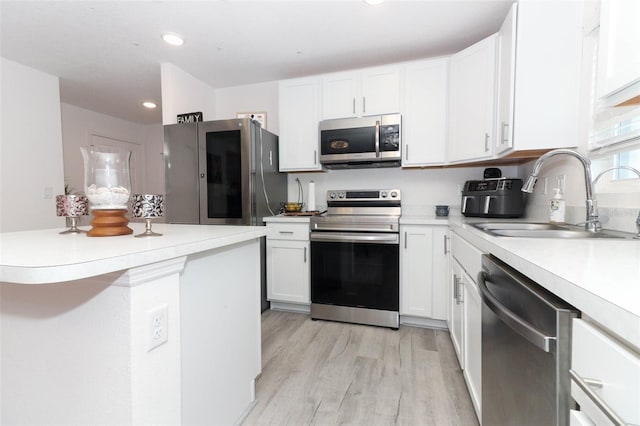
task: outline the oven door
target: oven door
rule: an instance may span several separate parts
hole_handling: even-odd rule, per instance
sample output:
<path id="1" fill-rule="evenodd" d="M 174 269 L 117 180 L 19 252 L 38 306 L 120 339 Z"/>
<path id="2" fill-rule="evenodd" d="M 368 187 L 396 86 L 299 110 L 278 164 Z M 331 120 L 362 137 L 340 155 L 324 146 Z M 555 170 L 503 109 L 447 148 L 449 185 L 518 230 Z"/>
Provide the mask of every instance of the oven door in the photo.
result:
<path id="1" fill-rule="evenodd" d="M 318 304 L 399 312 L 399 235 L 394 233 L 311 232 L 311 304 Z"/>

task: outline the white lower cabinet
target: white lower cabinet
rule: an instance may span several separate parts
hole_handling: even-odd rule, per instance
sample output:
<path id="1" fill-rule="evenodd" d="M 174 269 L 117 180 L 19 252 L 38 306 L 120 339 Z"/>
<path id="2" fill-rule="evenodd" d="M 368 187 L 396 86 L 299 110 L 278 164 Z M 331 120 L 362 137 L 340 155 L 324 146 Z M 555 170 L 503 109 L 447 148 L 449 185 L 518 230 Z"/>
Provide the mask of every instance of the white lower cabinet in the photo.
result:
<path id="1" fill-rule="evenodd" d="M 461 266 L 455 258 L 451 258 L 450 263 L 449 301 L 449 313 L 448 324 L 451 338 L 454 349 L 461 367 L 464 369 L 464 330 L 463 326 L 464 322 L 464 313 L 463 309 L 464 305 L 464 293 L 463 276 L 464 272 Z"/>
<path id="2" fill-rule="evenodd" d="M 447 226 L 409 225 L 401 225 L 400 230 L 400 290 L 401 298 L 400 311 L 401 315 L 445 321 L 447 312 L 447 296 L 446 285 L 447 257 L 445 253 L 446 245 L 445 239 L 447 232 Z"/>
<path id="3" fill-rule="evenodd" d="M 309 225 L 305 223 L 267 223 L 268 230 L 266 246 L 267 290 L 267 297 L 272 304 L 279 302 L 303 305 L 298 310 L 307 311 L 310 303 L 310 258 Z"/>
<path id="4" fill-rule="evenodd" d="M 571 411 L 571 425 L 609 425 L 616 424 L 594 401 L 599 399 L 622 424 L 640 424 L 640 354 L 621 343 L 597 326 L 584 319 L 574 319 L 572 334 L 572 355 L 571 368 L 573 374 L 571 388 L 572 397 L 579 405 L 581 411 Z M 582 382 L 585 391 L 578 382 Z"/>
<path id="5" fill-rule="evenodd" d="M 468 390 L 478 418 L 481 420 L 482 394 L 482 302 L 476 280 L 482 266 L 482 252 L 457 234 L 452 231 L 451 236 L 451 255 L 450 266 L 451 270 L 450 295 L 450 312 L 449 325 L 452 342 L 460 363 Z"/>
<path id="6" fill-rule="evenodd" d="M 482 337 L 482 319 L 481 308 L 482 304 L 478 288 L 476 282 L 465 272 L 463 276 L 465 301 L 463 309 L 464 335 L 464 375 L 478 418 L 481 419 L 482 363 L 482 345 L 481 341 Z"/>

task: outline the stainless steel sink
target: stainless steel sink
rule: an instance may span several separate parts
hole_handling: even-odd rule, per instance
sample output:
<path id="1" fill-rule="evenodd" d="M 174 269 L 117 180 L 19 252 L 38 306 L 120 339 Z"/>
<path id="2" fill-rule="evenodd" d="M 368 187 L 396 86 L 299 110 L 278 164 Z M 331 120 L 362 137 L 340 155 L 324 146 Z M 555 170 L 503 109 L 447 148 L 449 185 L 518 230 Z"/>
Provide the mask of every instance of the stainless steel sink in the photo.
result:
<path id="1" fill-rule="evenodd" d="M 476 223 L 472 225 L 482 230 L 489 230 L 487 231 L 496 230 L 543 230 L 566 229 L 566 228 L 559 225 L 548 223 L 539 223 L 517 222 L 485 222 L 481 223 Z"/>
<path id="2" fill-rule="evenodd" d="M 599 239 L 633 239 L 634 234 L 609 230 L 597 232 L 590 232 L 579 226 L 565 225 L 559 225 L 547 223 L 507 222 L 482 222 L 471 225 L 492 236 L 504 237 L 535 238 L 563 238 L 578 239 L 585 238 L 590 239 L 594 238 Z"/>

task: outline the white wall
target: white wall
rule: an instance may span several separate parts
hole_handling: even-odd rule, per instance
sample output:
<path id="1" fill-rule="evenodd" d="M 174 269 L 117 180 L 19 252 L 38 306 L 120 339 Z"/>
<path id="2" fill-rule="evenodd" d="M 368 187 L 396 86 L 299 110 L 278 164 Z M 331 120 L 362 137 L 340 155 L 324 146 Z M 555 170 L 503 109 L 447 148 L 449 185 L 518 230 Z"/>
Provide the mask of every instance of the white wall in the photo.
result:
<path id="1" fill-rule="evenodd" d="M 4 232 L 59 227 L 64 227 L 65 219 L 56 217 L 55 195 L 64 193 L 63 162 L 59 86 L 58 78 L 0 57 L 1 61 L 1 85 L 0 178 L 0 232 Z"/>
<path id="2" fill-rule="evenodd" d="M 90 145 L 94 137 L 123 141 L 140 146 L 142 156 L 138 159 L 135 172 L 137 180 L 133 192 L 155 193 L 164 194 L 163 132 L 162 125 L 142 125 L 88 110 L 68 104 L 61 103 L 62 119 L 62 135 L 64 151 L 64 167 L 65 181 L 73 191 L 82 191 L 84 183 L 84 167 L 80 147 Z"/>
<path id="3" fill-rule="evenodd" d="M 215 93 L 214 89 L 172 64 L 168 63 L 161 64 L 161 83 L 163 124 L 175 124 L 177 121 L 177 115 L 180 114 L 201 111 L 205 121 L 215 119 Z"/>
<path id="4" fill-rule="evenodd" d="M 434 214 L 434 205 L 448 205 L 459 213 L 461 202 L 460 190 L 466 180 L 473 180 L 482 179 L 484 167 L 474 167 L 462 168 L 442 169 L 403 169 L 397 168 L 334 170 L 324 173 L 306 173 L 288 174 L 288 200 L 280 201 L 297 201 L 298 186 L 294 179 L 299 178 L 303 187 L 305 204 L 308 199 L 308 183 L 311 179 L 315 182 L 317 210 L 324 210 L 326 206 L 326 196 L 327 190 L 341 189 L 401 189 L 402 195 L 403 215 Z M 500 167 L 504 177 L 517 177 L 517 168 L 514 166 Z"/>
<path id="5" fill-rule="evenodd" d="M 266 129 L 275 134 L 279 134 L 279 110 L 278 81 L 226 88 L 216 90 L 216 112 L 215 119 L 223 119 L 236 118 L 236 113 L 257 112 L 267 112 L 267 120 Z"/>

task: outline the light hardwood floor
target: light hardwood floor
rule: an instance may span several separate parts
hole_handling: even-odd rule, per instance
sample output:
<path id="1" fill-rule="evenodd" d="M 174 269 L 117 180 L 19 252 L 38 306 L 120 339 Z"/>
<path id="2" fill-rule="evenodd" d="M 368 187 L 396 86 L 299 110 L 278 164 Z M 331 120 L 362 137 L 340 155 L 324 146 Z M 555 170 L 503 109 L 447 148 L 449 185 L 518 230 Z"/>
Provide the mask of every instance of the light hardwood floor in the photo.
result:
<path id="1" fill-rule="evenodd" d="M 242 425 L 474 425 L 478 424 L 448 333 L 444 331 L 401 326 L 398 331 L 382 328 L 323 321 L 311 321 L 307 315 L 272 311 L 266 311 L 262 317 L 262 374 L 256 385 L 257 404 Z"/>

